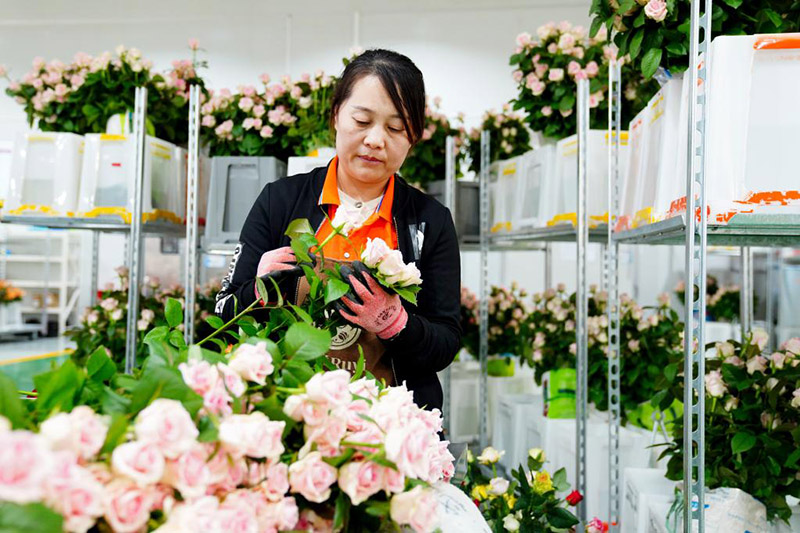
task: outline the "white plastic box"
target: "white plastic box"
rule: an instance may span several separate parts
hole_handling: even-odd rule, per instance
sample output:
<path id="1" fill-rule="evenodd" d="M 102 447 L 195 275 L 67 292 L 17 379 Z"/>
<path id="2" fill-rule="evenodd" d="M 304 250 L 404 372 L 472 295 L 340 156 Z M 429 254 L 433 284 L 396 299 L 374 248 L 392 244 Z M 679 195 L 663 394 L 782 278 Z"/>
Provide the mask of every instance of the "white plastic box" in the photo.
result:
<path id="1" fill-rule="evenodd" d="M 621 520 L 621 532 L 626 533 L 645 533 L 647 529 L 649 514 L 648 510 L 650 501 L 660 501 L 669 500 L 674 497 L 674 488 L 677 482 L 666 479 L 666 470 L 655 468 L 625 468 L 623 474 L 623 500 Z"/>
<path id="2" fill-rule="evenodd" d="M 490 199 L 490 231 L 494 233 L 514 230 L 514 215 L 516 204 L 517 182 L 524 166 L 523 156 L 518 156 L 507 160 L 491 163 L 490 170 L 489 195 Z"/>
<path id="3" fill-rule="evenodd" d="M 620 231 L 634 228 L 634 220 L 637 212 L 640 208 L 637 197 L 642 183 L 649 178 L 645 173 L 645 162 L 647 155 L 646 131 L 650 121 L 649 107 L 645 107 L 629 124 L 629 154 L 627 167 L 621 174 L 620 193 L 620 211 L 615 231 Z"/>
<path id="4" fill-rule="evenodd" d="M 608 132 L 604 130 L 590 130 L 588 137 L 587 203 L 590 226 L 595 227 L 608 221 Z M 556 174 L 558 185 L 558 193 L 556 197 L 554 216 L 548 221 L 548 225 L 567 223 L 576 224 L 577 218 L 578 136 L 573 135 L 558 142 L 556 146 Z M 628 132 L 624 130 L 621 134 L 620 149 L 620 168 L 625 169 L 627 165 L 628 151 Z"/>
<path id="5" fill-rule="evenodd" d="M 710 223 L 726 223 L 737 213 L 800 214 L 800 183 L 797 172 L 797 133 L 800 128 L 800 40 L 800 34 L 778 34 L 774 35 L 724 36 L 716 38 L 711 45 L 708 87 L 699 89 L 708 91 L 708 129 L 706 151 L 706 196 Z M 654 219 L 663 219 L 685 213 L 685 195 L 688 125 L 689 75 L 683 78 L 677 142 L 672 150 L 677 164 L 672 177 L 660 176 Z"/>
<path id="6" fill-rule="evenodd" d="M 546 214 L 557 189 L 554 177 L 555 169 L 555 145 L 546 145 L 528 152 L 521 156 L 520 167 L 517 178 L 517 185 L 515 193 L 515 211 L 512 223 L 515 229 L 520 229 L 546 226 L 548 219 Z"/>
<path id="7" fill-rule="evenodd" d="M 59 216 L 72 216 L 76 210 L 81 178 L 81 167 L 84 148 L 84 137 L 71 133 L 29 132 L 16 137 L 9 178 L 8 196 L 4 206 L 6 214 L 12 215 L 31 214 Z"/>
<path id="8" fill-rule="evenodd" d="M 135 140 L 134 136 L 102 134 L 88 134 L 85 139 L 85 151 L 81 176 L 81 191 L 78 209 L 81 216 L 90 217 L 113 215 L 121 217 L 126 223 L 130 223 L 134 207 L 135 160 L 136 155 Z M 179 224 L 183 224 L 185 211 L 185 185 L 180 184 L 185 178 L 185 155 L 175 145 L 148 135 L 146 141 L 143 187 L 143 221 L 164 220 Z"/>
<path id="9" fill-rule="evenodd" d="M 525 428 L 525 422 L 535 415 L 536 410 L 541 410 L 542 396 L 530 394 L 505 394 L 499 396 L 497 414 L 493 427 L 492 446 L 499 450 L 505 450 L 504 456 L 499 460 L 509 473 L 521 465 L 527 465 L 528 450 L 534 446 L 529 445 Z"/>

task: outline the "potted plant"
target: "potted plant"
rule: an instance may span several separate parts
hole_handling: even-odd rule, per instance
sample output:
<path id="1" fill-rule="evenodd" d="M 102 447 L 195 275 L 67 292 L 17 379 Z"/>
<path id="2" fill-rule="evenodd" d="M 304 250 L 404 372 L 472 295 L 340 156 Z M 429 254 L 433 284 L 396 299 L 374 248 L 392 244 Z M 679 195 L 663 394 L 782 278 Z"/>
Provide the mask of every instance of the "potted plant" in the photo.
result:
<path id="1" fill-rule="evenodd" d="M 5 280 L 0 280 L 0 327 L 12 327 L 22 324 L 21 302 L 25 292 Z"/>

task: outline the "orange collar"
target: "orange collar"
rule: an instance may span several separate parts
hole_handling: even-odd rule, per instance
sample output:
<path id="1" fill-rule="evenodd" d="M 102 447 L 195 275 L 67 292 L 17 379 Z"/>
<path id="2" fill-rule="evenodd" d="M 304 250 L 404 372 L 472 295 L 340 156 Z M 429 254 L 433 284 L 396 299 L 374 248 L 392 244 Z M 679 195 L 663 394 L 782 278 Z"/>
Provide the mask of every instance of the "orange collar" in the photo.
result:
<path id="1" fill-rule="evenodd" d="M 337 173 L 338 163 L 338 156 L 335 156 L 329 164 L 322 192 L 318 204 L 321 205 L 332 205 L 339 206 L 341 202 L 338 191 Z M 377 214 L 382 218 L 390 222 L 392 218 L 391 214 L 393 202 L 395 177 L 393 173 L 388 182 L 383 197 L 378 207 Z"/>

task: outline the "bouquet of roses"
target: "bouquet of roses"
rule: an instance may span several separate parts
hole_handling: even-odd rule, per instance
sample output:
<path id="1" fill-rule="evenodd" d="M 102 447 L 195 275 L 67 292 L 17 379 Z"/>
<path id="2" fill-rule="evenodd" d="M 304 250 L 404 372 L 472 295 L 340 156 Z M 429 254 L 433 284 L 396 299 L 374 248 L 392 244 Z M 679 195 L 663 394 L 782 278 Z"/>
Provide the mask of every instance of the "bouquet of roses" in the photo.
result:
<path id="1" fill-rule="evenodd" d="M 465 131 L 463 126 L 456 126 L 443 114 L 439 110 L 441 99 L 437 96 L 433 101 L 433 106 L 426 105 L 425 114 L 425 128 L 421 139 L 410 151 L 401 169 L 400 173 L 411 183 L 424 187 L 431 182 L 444 179 L 446 166 L 446 137 L 451 136 L 455 137 L 456 171 L 458 177 L 460 164 L 463 158 L 462 147 L 465 140 Z M 460 114 L 457 122 L 462 122 L 463 118 Z"/>
<path id="2" fill-rule="evenodd" d="M 287 135 L 299 118 L 291 112 L 298 107 L 296 99 L 292 97 L 291 91 L 295 90 L 295 96 L 303 90 L 299 88 L 295 89 L 289 77 L 285 75 L 281 82 L 271 83 L 269 74 L 262 74 L 260 78 L 264 86 L 260 91 L 253 86 L 240 86 L 235 94 L 224 88 L 216 94 L 211 93 L 210 100 L 201 107 L 201 138 L 208 147 L 211 156 L 272 156 L 282 160 L 296 154 L 299 138 Z"/>
<path id="3" fill-rule="evenodd" d="M 716 357 L 706 361 L 705 389 L 706 421 L 705 435 L 707 449 L 715 452 L 706 456 L 706 485 L 711 489 L 722 487 L 736 487 L 748 493 L 766 505 L 768 519 L 779 518 L 787 522 L 793 512 L 787 503 L 787 496 L 796 497 L 800 491 L 800 376 L 800 339 L 792 339 L 784 344 L 780 351 L 770 354 L 764 353 L 769 338 L 763 330 L 755 330 L 741 343 L 730 341 L 716 344 Z M 673 440 L 661 456 L 669 458 L 667 478 L 677 480 L 682 479 L 683 443 L 683 421 L 681 417 L 674 423 Z M 664 405 L 683 396 L 683 379 L 663 382 L 662 390 L 653 401 Z M 676 355 L 675 364 L 680 364 L 681 355 Z"/>
<path id="4" fill-rule="evenodd" d="M 193 61 L 175 61 L 172 70 L 163 75 L 151 72 L 153 62 L 142 57 L 141 52 L 134 48 L 117 47 L 114 55 L 107 51 L 96 57 L 83 53 L 76 54 L 72 62 L 67 64 L 57 60 L 47 63 L 40 57 L 34 58 L 32 69 L 21 80 L 10 83 L 5 92 L 24 107 L 30 127 L 36 125 L 42 131 L 70 132 L 80 134 L 105 132 L 107 123 L 112 116 L 134 111 L 134 87 L 147 87 L 148 93 L 147 132 L 168 141 L 180 144 L 187 142 L 188 128 L 188 85 L 193 84 L 203 87 L 204 83 L 195 70 L 206 63 L 199 63 L 194 56 L 198 48 L 195 40 L 189 43 L 193 53 Z"/>
<path id="5" fill-rule="evenodd" d="M 646 78 L 652 77 L 660 66 L 674 74 L 685 71 L 689 64 L 689 43 L 691 12 L 690 0 L 594 0 L 590 12 L 592 16 L 591 34 L 616 30 L 614 41 L 623 55 L 628 55 Z M 792 0 L 753 0 L 746 2 L 727 0 L 714 5 L 711 23 L 712 35 L 749 35 L 763 33 L 778 33 L 798 31 L 800 27 L 800 5 Z"/>
<path id="6" fill-rule="evenodd" d="M 258 300 L 226 323 L 213 315 L 206 320 L 217 330 L 194 346 L 185 346 L 179 326 L 184 322 L 179 301 L 168 299 L 163 310 L 167 323 L 150 330 L 144 339 L 149 355 L 134 375 L 120 375 L 104 347 L 93 352 L 82 369 L 69 360 L 54 371 L 35 377 L 34 401 L 21 402 L 12 381 L 0 375 L 0 450 L 0 500 L 4 527 L 49 533 L 63 530 L 84 532 L 96 526 L 102 531 L 133 532 L 324 530 L 377 531 L 390 524 L 403 525 L 420 532 L 435 530 L 438 504 L 428 485 L 451 477 L 453 465 L 447 442 L 439 440 L 441 412 L 419 409 L 405 386 L 385 387 L 364 373 L 363 357 L 353 376 L 342 370 L 328 371 L 334 367 L 324 356 L 330 348 L 331 329 L 312 318 L 326 315 L 311 307 L 323 299 L 327 311 L 337 298 L 334 279 L 325 279 L 306 266 L 312 297 L 301 306 L 287 305 L 278 292 L 276 304 L 268 306 L 269 320 L 260 325 L 248 314 L 259 306 Z M 308 253 L 309 234 L 296 231 L 304 224 L 293 223 L 293 248 Z M 273 301 L 260 277 L 256 283 L 263 302 Z M 233 342 L 229 345 L 220 338 L 224 333 Z M 213 343 L 221 352 L 205 349 Z"/>
<path id="7" fill-rule="evenodd" d="M 470 167 L 477 174 L 480 170 L 480 136 L 482 131 L 490 131 L 490 162 L 504 160 L 524 154 L 531 149 L 531 137 L 522 115 L 513 112 L 509 103 L 503 105 L 502 112 L 490 110 L 483 114 L 481 128 L 474 128 L 470 131 L 467 141 L 467 148 L 470 158 Z"/>
<path id="8" fill-rule="evenodd" d="M 608 91 L 608 64 L 618 57 L 616 47 L 607 43 L 607 34 L 603 29 L 589 39 L 584 29 L 564 21 L 556 25 L 553 21 L 537 29 L 537 41 L 527 32 L 517 36 L 517 47 L 509 62 L 517 68 L 511 73 L 518 86 L 519 95 L 514 102 L 514 108 L 526 110 L 528 123 L 533 131 L 540 132 L 546 137 L 558 140 L 576 133 L 577 121 L 574 113 L 577 100 L 577 80 L 590 79 L 590 127 L 604 129 L 608 122 L 608 103 L 605 96 Z M 623 124 L 627 122 L 643 108 L 659 88 L 655 82 L 644 82 L 638 72 L 627 66 L 624 56 L 622 61 L 622 82 L 624 86 L 624 98 L 622 104 Z"/>
<path id="9" fill-rule="evenodd" d="M 6 280 L 0 280 L 0 304 L 4 304 L 21 301 L 25 293 L 20 289 L 14 286 Z"/>
<path id="10" fill-rule="evenodd" d="M 477 458 L 467 449 L 467 474 L 459 486 L 477 505 L 493 531 L 498 532 L 536 531 L 553 532 L 568 530 L 577 524 L 578 520 L 566 505 L 575 506 L 583 499 L 579 492 L 574 491 L 565 498 L 558 494 L 569 489 L 565 470 L 561 469 L 552 476 L 542 468 L 545 462 L 545 453 L 540 449 L 530 449 L 527 470 L 522 464 L 513 473 L 513 478 L 509 480 L 498 475 L 496 464 L 504 452 L 488 447 Z"/>

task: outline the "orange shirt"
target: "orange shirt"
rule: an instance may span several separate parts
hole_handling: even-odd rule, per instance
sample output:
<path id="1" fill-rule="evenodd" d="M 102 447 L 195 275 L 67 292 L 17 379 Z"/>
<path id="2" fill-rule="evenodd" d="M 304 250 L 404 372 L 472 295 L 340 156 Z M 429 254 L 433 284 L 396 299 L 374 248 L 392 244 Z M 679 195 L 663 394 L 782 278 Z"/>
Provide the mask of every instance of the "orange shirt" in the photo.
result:
<path id="1" fill-rule="evenodd" d="M 357 229 L 353 230 L 347 239 L 340 235 L 335 236 L 325 247 L 324 254 L 326 258 L 343 261 L 349 261 L 360 260 L 360 254 L 366 246 L 368 238 L 381 238 L 393 249 L 397 249 L 397 237 L 392 218 L 392 208 L 394 192 L 394 175 L 392 175 L 388 183 L 382 200 L 379 204 L 377 210 Z M 319 205 L 327 205 L 328 218 L 325 219 L 316 234 L 317 239 L 321 242 L 334 231 L 330 223 L 334 217 L 337 209 L 341 202 L 338 191 L 337 176 L 338 157 L 334 157 L 328 168 L 322 192 L 319 201 Z"/>

